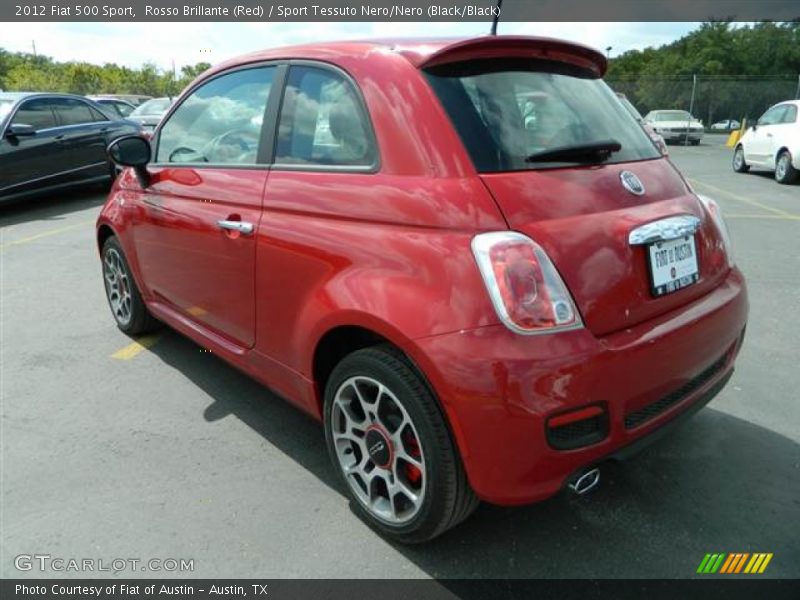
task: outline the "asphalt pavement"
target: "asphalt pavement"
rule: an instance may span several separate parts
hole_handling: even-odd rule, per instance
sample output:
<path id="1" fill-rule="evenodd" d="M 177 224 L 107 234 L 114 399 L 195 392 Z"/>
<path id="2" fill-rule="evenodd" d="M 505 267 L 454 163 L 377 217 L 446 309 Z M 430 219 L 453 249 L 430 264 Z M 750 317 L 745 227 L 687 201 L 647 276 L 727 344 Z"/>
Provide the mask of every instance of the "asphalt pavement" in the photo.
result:
<path id="1" fill-rule="evenodd" d="M 768 175 L 733 173 L 723 139 L 709 136 L 701 147 L 670 147 L 672 158 L 698 192 L 717 198 L 729 220 L 737 261 L 749 281 L 751 310 L 746 342 L 730 385 L 709 405 L 681 427 L 628 462 L 605 469 L 599 489 L 584 499 L 562 495 L 537 505 L 518 508 L 480 507 L 468 521 L 429 545 L 400 547 L 382 540 L 355 517 L 334 478 L 319 425 L 192 342 L 168 330 L 136 342 L 116 330 L 104 296 L 93 226 L 106 192 L 93 188 L 0 208 L 0 471 L 0 577 L 65 577 L 114 576 L 114 572 L 20 571 L 14 565 L 19 555 L 102 560 L 107 567 L 114 559 L 192 560 L 192 571 L 123 571 L 118 575 L 148 577 L 381 578 L 692 577 L 706 552 L 768 552 L 774 555 L 763 577 L 800 577 L 800 318 L 800 185 L 780 186 Z"/>

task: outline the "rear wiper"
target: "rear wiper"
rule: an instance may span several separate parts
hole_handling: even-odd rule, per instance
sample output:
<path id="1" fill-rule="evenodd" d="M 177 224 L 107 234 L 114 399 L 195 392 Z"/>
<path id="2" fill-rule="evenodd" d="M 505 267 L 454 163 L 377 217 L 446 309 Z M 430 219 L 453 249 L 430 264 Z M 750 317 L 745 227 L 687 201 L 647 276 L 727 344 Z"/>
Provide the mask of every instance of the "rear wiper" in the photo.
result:
<path id="1" fill-rule="evenodd" d="M 618 141 L 609 139 L 583 144 L 578 144 L 558 147 L 529 155 L 525 158 L 525 162 L 531 163 L 535 162 L 566 161 L 575 161 L 579 162 L 590 161 L 604 162 L 611 154 L 621 150 L 621 145 Z"/>

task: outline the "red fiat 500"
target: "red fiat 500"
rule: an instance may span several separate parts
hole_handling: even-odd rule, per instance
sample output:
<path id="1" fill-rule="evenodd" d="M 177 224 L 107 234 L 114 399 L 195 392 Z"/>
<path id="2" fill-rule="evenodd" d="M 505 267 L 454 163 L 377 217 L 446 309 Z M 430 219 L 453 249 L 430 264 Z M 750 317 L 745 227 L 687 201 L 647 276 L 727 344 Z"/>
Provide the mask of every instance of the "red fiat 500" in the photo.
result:
<path id="1" fill-rule="evenodd" d="M 164 322 L 260 381 L 323 422 L 331 459 L 360 516 L 385 535 L 407 543 L 430 539 L 467 517 L 480 500 L 500 504 L 535 503 L 567 487 L 582 493 L 597 484 L 599 462 L 631 453 L 662 427 L 706 404 L 727 382 L 743 338 L 748 309 L 744 279 L 733 263 L 727 230 L 715 201 L 697 195 L 602 81 L 607 60 L 593 49 L 556 40 L 524 37 L 487 37 L 458 41 L 333 43 L 272 50 L 229 61 L 200 76 L 176 101 L 150 140 L 130 136 L 114 141 L 108 151 L 124 169 L 98 219 L 97 236 L 109 304 L 120 330 L 135 335 Z"/>

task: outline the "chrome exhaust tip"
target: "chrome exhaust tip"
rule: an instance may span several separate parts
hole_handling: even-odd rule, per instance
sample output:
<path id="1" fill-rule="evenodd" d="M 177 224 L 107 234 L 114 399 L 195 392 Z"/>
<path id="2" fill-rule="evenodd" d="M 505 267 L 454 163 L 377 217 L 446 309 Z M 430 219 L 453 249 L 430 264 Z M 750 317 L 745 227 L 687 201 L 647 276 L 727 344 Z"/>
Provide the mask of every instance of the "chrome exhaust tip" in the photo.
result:
<path id="1" fill-rule="evenodd" d="M 568 484 L 568 489 L 578 495 L 582 495 L 588 492 L 597 486 L 600 480 L 600 473 L 599 468 L 596 467 L 580 472 L 571 479 Z"/>

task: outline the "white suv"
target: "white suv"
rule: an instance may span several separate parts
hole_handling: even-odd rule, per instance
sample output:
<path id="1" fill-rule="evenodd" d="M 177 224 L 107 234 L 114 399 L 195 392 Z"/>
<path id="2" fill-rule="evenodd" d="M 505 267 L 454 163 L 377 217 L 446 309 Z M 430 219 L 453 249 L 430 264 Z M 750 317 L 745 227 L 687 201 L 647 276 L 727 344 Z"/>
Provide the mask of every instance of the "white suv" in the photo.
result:
<path id="1" fill-rule="evenodd" d="M 776 181 L 783 184 L 791 184 L 800 177 L 800 112 L 800 100 L 781 102 L 767 110 L 760 118 L 755 125 L 747 130 L 735 148 L 733 159 L 733 168 L 736 172 L 745 173 L 752 167 L 774 171 Z"/>

